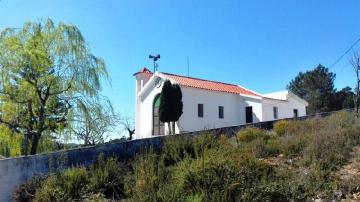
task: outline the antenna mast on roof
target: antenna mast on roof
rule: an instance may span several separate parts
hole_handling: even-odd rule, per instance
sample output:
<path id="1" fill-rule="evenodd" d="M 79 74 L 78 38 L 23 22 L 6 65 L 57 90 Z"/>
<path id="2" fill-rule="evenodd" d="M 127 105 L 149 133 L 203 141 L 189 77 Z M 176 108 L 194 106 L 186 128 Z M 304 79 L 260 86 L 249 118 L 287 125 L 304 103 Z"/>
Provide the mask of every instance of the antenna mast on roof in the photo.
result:
<path id="1" fill-rule="evenodd" d="M 189 78 L 189 56 L 187 56 L 187 75 Z"/>
<path id="2" fill-rule="evenodd" d="M 154 65 L 154 72 L 158 71 L 157 70 L 158 65 L 157 64 L 156 62 L 159 58 L 160 60 L 160 55 L 159 54 L 157 55 L 149 55 L 149 59 L 153 59 Z"/>

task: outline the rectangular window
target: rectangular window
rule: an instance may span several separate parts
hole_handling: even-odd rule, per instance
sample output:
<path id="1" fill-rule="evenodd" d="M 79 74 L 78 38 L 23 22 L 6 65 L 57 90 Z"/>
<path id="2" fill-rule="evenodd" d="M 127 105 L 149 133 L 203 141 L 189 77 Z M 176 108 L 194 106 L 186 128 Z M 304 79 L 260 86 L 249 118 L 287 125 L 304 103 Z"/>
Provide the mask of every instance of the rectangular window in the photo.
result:
<path id="1" fill-rule="evenodd" d="M 273 107 L 273 113 L 274 119 L 278 119 L 278 108 L 277 107 Z"/>
<path id="2" fill-rule="evenodd" d="M 219 106 L 218 110 L 219 112 L 219 118 L 222 119 L 224 118 L 224 107 L 223 106 Z"/>
<path id="3" fill-rule="evenodd" d="M 198 117 L 203 117 L 203 112 L 204 114 L 203 108 L 203 104 L 198 104 Z"/>
<path id="4" fill-rule="evenodd" d="M 298 116 L 298 110 L 296 109 L 293 110 L 294 118 L 297 118 Z"/>

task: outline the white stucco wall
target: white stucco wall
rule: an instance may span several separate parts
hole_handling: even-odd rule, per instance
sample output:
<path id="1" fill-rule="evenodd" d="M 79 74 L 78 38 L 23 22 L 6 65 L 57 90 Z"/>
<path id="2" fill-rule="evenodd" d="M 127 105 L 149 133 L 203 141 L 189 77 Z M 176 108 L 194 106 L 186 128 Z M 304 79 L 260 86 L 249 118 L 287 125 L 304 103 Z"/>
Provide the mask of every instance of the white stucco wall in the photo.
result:
<path id="1" fill-rule="evenodd" d="M 140 110 L 140 114 L 137 115 L 139 116 L 136 120 L 140 123 L 136 125 L 137 127 L 135 130 L 135 139 L 150 137 L 152 136 L 153 114 L 153 110 L 152 108 L 154 99 L 157 94 L 161 92 L 161 90 L 162 86 L 158 88 L 156 86 L 152 79 L 150 82 L 145 85 L 149 85 L 149 89 L 143 92 L 142 91 L 142 95 L 137 97 L 137 101 L 138 107 Z"/>
<path id="2" fill-rule="evenodd" d="M 209 129 L 242 124 L 245 124 L 245 106 L 253 106 L 253 122 L 257 122 L 262 121 L 262 113 L 261 100 L 253 98 L 240 96 L 241 95 L 206 90 L 181 86 L 183 97 L 183 113 L 176 125 L 176 132 L 198 131 L 200 130 Z M 161 92 L 162 86 L 158 87 L 157 88 L 151 79 L 148 84 L 150 88 L 145 90 L 137 99 L 138 110 L 139 114 L 137 120 L 135 137 L 136 139 L 150 137 L 152 136 L 152 130 L 153 102 L 157 94 Z M 198 104 L 203 104 L 204 108 L 204 117 L 198 117 Z M 224 106 L 224 118 L 220 119 L 218 110 L 219 106 Z M 165 133 L 167 133 L 167 127 L 165 127 Z"/>
<path id="3" fill-rule="evenodd" d="M 263 111 L 261 101 L 260 99 L 256 99 L 254 98 L 241 96 L 241 98 L 239 104 L 239 112 L 240 118 L 239 123 L 241 124 L 245 124 L 246 122 L 246 115 L 245 108 L 248 106 L 252 106 L 253 114 L 253 123 L 259 122 L 263 121 L 262 116 Z"/>
<path id="4" fill-rule="evenodd" d="M 143 124 L 142 121 L 142 117 L 144 117 L 147 115 L 144 115 L 143 111 L 145 107 L 143 106 L 142 101 L 143 100 L 139 99 L 139 94 L 143 89 L 148 82 L 152 77 L 152 75 L 150 74 L 144 73 L 140 73 L 135 76 L 136 80 L 135 81 L 135 131 L 142 131 L 141 125 Z M 143 138 L 140 134 L 142 133 L 139 133 L 135 132 L 134 138 L 136 139 Z M 138 134 L 139 136 L 139 137 L 137 136 Z"/>
<path id="5" fill-rule="evenodd" d="M 214 128 L 225 126 L 236 125 L 239 121 L 240 116 L 239 115 L 238 107 L 240 99 L 239 95 L 233 94 L 225 93 L 206 90 L 194 88 L 185 87 L 181 87 L 183 96 L 183 103 L 184 107 L 182 116 L 180 117 L 179 124 L 181 131 L 195 131 Z M 219 118 L 218 110 L 219 106 L 224 106 L 224 118 L 222 119 Z M 198 117 L 198 104 L 203 104 L 203 117 Z"/>
<path id="6" fill-rule="evenodd" d="M 283 101 L 272 100 L 266 99 L 263 100 L 263 121 L 269 121 L 274 120 L 273 106 L 274 107 L 275 105 L 278 109 L 278 119 L 290 118 L 294 117 L 294 113 L 293 110 L 296 109 L 298 110 L 298 116 L 305 116 L 306 114 L 306 106 L 304 103 L 300 102 L 296 99 L 291 96 L 287 96 L 287 100 Z"/>

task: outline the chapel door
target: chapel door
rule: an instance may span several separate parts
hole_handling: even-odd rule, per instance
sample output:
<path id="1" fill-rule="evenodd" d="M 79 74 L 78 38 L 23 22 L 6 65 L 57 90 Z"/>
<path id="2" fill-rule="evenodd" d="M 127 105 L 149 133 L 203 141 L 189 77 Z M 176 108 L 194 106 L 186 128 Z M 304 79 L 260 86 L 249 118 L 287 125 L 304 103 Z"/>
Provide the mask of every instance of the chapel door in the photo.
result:
<path id="1" fill-rule="evenodd" d="M 253 114 L 252 107 L 250 106 L 245 108 L 247 109 L 245 110 L 246 112 L 246 123 L 252 123 L 253 121 Z"/>

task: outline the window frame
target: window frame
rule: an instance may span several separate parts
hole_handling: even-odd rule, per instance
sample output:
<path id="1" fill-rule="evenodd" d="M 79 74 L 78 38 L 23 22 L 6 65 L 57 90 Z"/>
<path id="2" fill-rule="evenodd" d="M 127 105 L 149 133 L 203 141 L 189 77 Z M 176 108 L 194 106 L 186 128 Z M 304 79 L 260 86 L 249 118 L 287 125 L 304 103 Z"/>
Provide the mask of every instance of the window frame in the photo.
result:
<path id="1" fill-rule="evenodd" d="M 274 120 L 279 119 L 278 112 L 278 107 L 277 106 L 273 106 L 273 116 Z"/>
<path id="2" fill-rule="evenodd" d="M 197 109 L 198 113 L 198 118 L 203 118 L 204 116 L 204 104 L 202 103 L 198 103 L 198 111 Z"/>
<path id="3" fill-rule="evenodd" d="M 220 119 L 224 119 L 224 106 L 218 106 L 218 118 Z"/>

